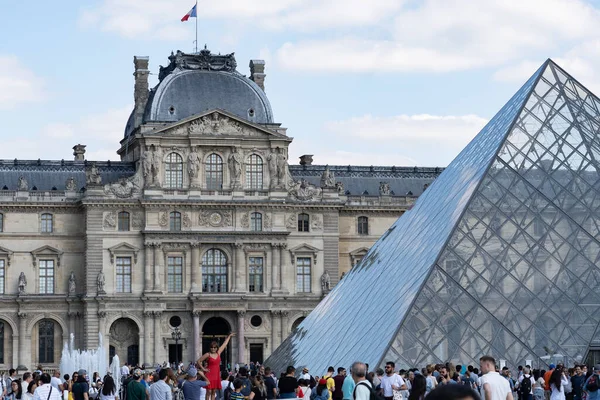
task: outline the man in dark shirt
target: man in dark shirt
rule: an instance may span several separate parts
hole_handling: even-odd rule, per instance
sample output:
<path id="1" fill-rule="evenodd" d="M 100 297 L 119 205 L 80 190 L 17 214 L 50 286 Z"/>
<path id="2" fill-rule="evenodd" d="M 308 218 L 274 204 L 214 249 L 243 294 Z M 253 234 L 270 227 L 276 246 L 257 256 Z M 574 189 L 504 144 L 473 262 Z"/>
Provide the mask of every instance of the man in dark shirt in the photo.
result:
<path id="1" fill-rule="evenodd" d="M 87 371 L 81 368 L 78 372 L 78 379 L 72 387 L 72 391 L 74 400 L 89 400 L 89 385 L 86 380 Z"/>
<path id="2" fill-rule="evenodd" d="M 283 399 L 296 398 L 296 394 L 298 386 L 298 382 L 294 375 L 295 375 L 295 368 L 292 366 L 288 366 L 286 371 L 286 375 L 280 379 L 278 385 L 280 398 Z"/>
<path id="3" fill-rule="evenodd" d="M 133 380 L 127 384 L 127 400 L 146 400 L 146 390 L 143 384 L 140 382 L 143 375 L 141 369 L 135 369 L 133 373 Z"/>
<path id="4" fill-rule="evenodd" d="M 196 367 L 190 367 L 187 372 L 187 379 L 180 384 L 180 388 L 182 389 L 185 400 L 196 400 L 200 399 L 202 390 L 206 390 L 205 388 L 208 384 L 205 380 L 198 380 L 198 373 L 204 379 L 205 377 L 203 373 L 197 371 Z"/>
<path id="5" fill-rule="evenodd" d="M 267 390 L 267 399 L 272 400 L 270 399 L 275 399 L 277 396 L 277 389 L 275 381 L 270 367 L 266 367 L 265 370 L 264 382 Z"/>
<path id="6" fill-rule="evenodd" d="M 572 386 L 573 400 L 582 400 L 582 390 L 586 379 L 580 366 L 575 366 L 575 374 L 571 378 Z"/>
<path id="7" fill-rule="evenodd" d="M 333 400 L 342 400 L 343 398 L 343 393 L 342 388 L 344 380 L 346 376 L 346 372 L 345 368 L 341 367 L 338 367 L 337 371 L 337 375 L 333 378 L 335 383 L 335 387 L 334 391 L 332 395 Z"/>

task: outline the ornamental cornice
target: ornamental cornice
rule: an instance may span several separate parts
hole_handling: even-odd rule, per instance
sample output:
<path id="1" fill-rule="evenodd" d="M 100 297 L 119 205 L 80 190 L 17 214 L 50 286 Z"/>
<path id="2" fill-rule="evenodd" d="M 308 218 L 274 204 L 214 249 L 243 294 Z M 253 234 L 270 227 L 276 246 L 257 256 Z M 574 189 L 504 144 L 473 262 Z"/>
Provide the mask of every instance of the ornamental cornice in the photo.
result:
<path id="1" fill-rule="evenodd" d="M 265 240 L 267 242 L 273 239 L 277 239 L 281 240 L 282 236 L 287 236 L 291 233 L 287 231 L 275 232 L 236 232 L 232 231 L 228 232 L 214 231 L 180 231 L 176 232 L 162 231 L 143 231 L 142 233 L 145 235 L 146 239 L 157 241 L 167 241 L 180 240 L 189 242 L 192 241 L 197 241 L 197 237 L 202 237 L 202 243 L 227 242 L 232 242 L 240 240 L 245 241 Z"/>
<path id="2" fill-rule="evenodd" d="M 166 200 L 143 200 L 139 203 L 147 209 L 155 209 L 174 208 L 183 209 L 188 208 L 197 210 L 200 205 L 203 208 L 214 208 L 215 210 L 224 211 L 229 209 L 234 210 L 238 210 L 247 208 L 254 209 L 258 207 L 262 209 L 283 209 L 281 210 L 298 209 L 325 210 L 338 210 L 346 206 L 340 203 L 336 204 L 321 204 L 282 202 L 275 203 L 267 200 L 261 201 L 233 201 L 223 200 L 219 201 L 197 200 L 193 200 L 183 199 L 175 202 L 171 199 Z"/>
<path id="3" fill-rule="evenodd" d="M 83 214 L 84 210 L 77 204 L 64 204 L 50 203 L 46 204 L 42 203 L 2 203 L 0 207 L 1 211 L 24 212 L 33 212 L 50 211 L 57 214 L 66 213 L 73 213 L 74 209 L 78 213 Z"/>

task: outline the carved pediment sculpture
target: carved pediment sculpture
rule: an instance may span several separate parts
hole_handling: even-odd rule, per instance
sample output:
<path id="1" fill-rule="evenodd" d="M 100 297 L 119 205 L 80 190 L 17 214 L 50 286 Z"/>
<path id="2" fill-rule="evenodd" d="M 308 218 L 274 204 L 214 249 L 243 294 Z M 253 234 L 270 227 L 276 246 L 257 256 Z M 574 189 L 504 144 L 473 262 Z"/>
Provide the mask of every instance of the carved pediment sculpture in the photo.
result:
<path id="1" fill-rule="evenodd" d="M 199 118 L 191 122 L 188 126 L 187 130 L 190 135 L 250 135 L 252 130 L 248 127 L 216 111 L 212 113 Z"/>
<path id="2" fill-rule="evenodd" d="M 303 178 L 298 181 L 295 181 L 291 186 L 289 193 L 291 196 L 301 201 L 317 200 L 322 193 L 322 189 L 316 187 Z"/>

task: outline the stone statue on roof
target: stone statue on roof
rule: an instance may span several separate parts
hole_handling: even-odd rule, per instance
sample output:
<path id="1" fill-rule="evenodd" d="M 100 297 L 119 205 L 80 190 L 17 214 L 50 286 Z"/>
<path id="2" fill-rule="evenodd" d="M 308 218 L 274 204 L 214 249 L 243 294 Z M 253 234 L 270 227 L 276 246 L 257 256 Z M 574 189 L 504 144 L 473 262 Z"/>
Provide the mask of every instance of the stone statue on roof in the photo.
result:
<path id="1" fill-rule="evenodd" d="M 76 189 L 76 181 L 74 177 L 71 177 L 67 179 L 65 183 L 65 187 L 67 191 L 75 191 Z"/>
<path id="2" fill-rule="evenodd" d="M 29 189 L 28 183 L 26 179 L 22 176 L 20 176 L 18 180 L 18 190 L 21 191 L 28 191 Z"/>
<path id="3" fill-rule="evenodd" d="M 390 195 L 390 186 L 388 182 L 380 182 L 379 190 L 379 194 L 382 195 Z"/>
<path id="4" fill-rule="evenodd" d="M 321 188 L 335 188 L 336 184 L 335 180 L 335 176 L 333 172 L 329 169 L 329 166 L 326 166 L 321 178 Z"/>
<path id="5" fill-rule="evenodd" d="M 92 163 L 91 167 L 86 168 L 86 184 L 91 185 L 100 185 L 102 181 L 102 178 L 95 163 Z"/>

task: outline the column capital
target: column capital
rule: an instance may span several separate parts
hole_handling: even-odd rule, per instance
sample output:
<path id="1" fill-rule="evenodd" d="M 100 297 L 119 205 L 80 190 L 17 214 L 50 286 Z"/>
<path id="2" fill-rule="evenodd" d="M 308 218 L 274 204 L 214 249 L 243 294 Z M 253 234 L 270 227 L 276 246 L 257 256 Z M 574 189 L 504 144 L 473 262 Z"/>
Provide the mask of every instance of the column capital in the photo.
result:
<path id="1" fill-rule="evenodd" d="M 20 312 L 17 314 L 19 319 L 26 319 L 27 317 L 27 313 L 23 312 Z"/>
<path id="2" fill-rule="evenodd" d="M 289 312 L 288 310 L 281 310 L 280 312 L 283 317 L 288 317 L 290 313 Z"/>
<path id="3" fill-rule="evenodd" d="M 272 315 L 278 317 L 282 315 L 282 311 L 280 310 L 272 310 L 270 311 Z"/>
<path id="4" fill-rule="evenodd" d="M 196 310 L 191 312 L 192 317 L 199 317 L 201 316 L 201 312 L 200 310 Z"/>
<path id="5" fill-rule="evenodd" d="M 162 314 L 162 311 L 153 311 L 153 314 L 154 318 L 160 318 Z"/>
<path id="6" fill-rule="evenodd" d="M 153 311 L 145 311 L 144 310 L 143 315 L 146 317 L 153 317 Z"/>
<path id="7" fill-rule="evenodd" d="M 198 241 L 194 241 L 190 243 L 190 246 L 193 248 L 198 248 L 202 245 L 201 242 Z"/>
<path id="8" fill-rule="evenodd" d="M 105 318 L 107 316 L 107 312 L 105 311 L 98 311 L 97 315 L 98 315 L 99 318 Z"/>
<path id="9" fill-rule="evenodd" d="M 244 244 L 245 243 L 239 242 L 235 242 L 237 243 L 234 243 L 235 248 L 239 250 L 243 248 Z"/>
<path id="10" fill-rule="evenodd" d="M 237 313 L 238 317 L 244 317 L 246 315 L 246 311 L 244 310 L 238 310 Z"/>

